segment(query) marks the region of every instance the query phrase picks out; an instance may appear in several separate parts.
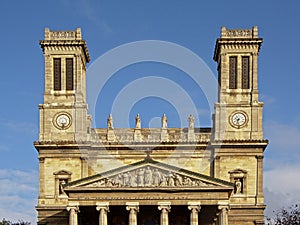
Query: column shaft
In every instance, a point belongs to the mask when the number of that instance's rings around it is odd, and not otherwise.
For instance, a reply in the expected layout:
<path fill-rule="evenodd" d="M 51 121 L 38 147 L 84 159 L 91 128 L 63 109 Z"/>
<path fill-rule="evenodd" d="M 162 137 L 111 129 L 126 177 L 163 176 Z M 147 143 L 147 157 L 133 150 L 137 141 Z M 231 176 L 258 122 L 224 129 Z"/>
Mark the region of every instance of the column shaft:
<path fill-rule="evenodd" d="M 198 225 L 199 221 L 198 220 L 198 212 L 199 212 L 201 208 L 200 203 L 194 202 L 190 202 L 188 206 L 188 209 L 191 210 L 190 217 L 190 225 Z"/>
<path fill-rule="evenodd" d="M 99 225 L 105 225 L 109 224 L 107 222 L 107 213 L 109 210 L 109 206 L 108 208 L 109 203 L 107 202 L 103 202 L 105 203 L 97 203 L 97 205 L 96 210 L 99 211 Z"/>
<path fill-rule="evenodd" d="M 139 208 L 138 203 L 129 203 L 131 202 L 127 203 L 126 209 L 129 211 L 129 225 L 137 225 L 137 213 L 139 210 Z"/>
<path fill-rule="evenodd" d="M 164 207 L 161 211 L 161 215 L 160 222 L 161 225 L 169 225 L 168 214 L 167 208 L 166 210 Z"/>
<path fill-rule="evenodd" d="M 69 225 L 74 225 L 74 216 L 75 210 L 74 209 L 70 209 L 69 216 Z"/>
<path fill-rule="evenodd" d="M 159 204 L 158 209 L 161 210 L 160 223 L 160 225 L 169 225 L 168 212 L 170 212 L 171 206 L 170 208 L 170 203 L 164 203 L 160 205 Z"/>
<path fill-rule="evenodd" d="M 129 225 L 137 225 L 137 213 L 135 209 L 130 209 L 129 218 Z"/>
<path fill-rule="evenodd" d="M 78 225 L 78 219 L 77 214 L 79 211 L 79 210 L 78 206 L 68 206 L 67 209 L 69 212 L 69 225 Z"/>
<path fill-rule="evenodd" d="M 107 213 L 106 209 L 102 208 L 100 209 L 99 218 L 99 225 L 107 225 Z"/>

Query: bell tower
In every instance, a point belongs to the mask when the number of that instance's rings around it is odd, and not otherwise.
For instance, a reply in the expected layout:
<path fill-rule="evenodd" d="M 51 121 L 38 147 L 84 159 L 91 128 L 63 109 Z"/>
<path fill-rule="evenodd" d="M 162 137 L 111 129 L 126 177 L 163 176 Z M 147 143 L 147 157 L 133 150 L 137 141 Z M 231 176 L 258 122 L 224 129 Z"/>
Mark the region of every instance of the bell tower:
<path fill-rule="evenodd" d="M 47 28 L 45 29 L 44 40 L 39 41 L 44 54 L 45 70 L 45 80 L 44 103 L 39 105 L 40 115 L 40 130 L 39 141 L 64 141 L 87 140 L 90 128 L 90 117 L 87 112 L 86 93 L 86 65 L 90 59 L 86 43 L 82 38 L 80 27 L 73 31 L 51 31 Z"/>
<path fill-rule="evenodd" d="M 214 127 L 215 133 L 215 140 L 260 140 L 263 138 L 262 125 L 262 113 L 263 103 L 259 102 L 258 93 L 258 55 L 263 39 L 258 37 L 258 29 L 255 25 L 252 29 L 238 30 L 228 30 L 223 26 L 221 32 L 221 37 L 217 39 L 214 55 L 214 59 L 218 64 L 218 78 L 219 82 L 218 101 L 215 105 Z"/>
<path fill-rule="evenodd" d="M 218 94 L 218 100 L 215 106 L 215 113 L 213 123 L 213 136 L 211 144 L 214 151 L 213 169 L 212 173 L 215 178 L 219 178 L 226 179 L 234 184 L 234 189 L 229 200 L 231 217 L 229 224 L 249 224 L 245 221 L 254 221 L 255 224 L 263 224 L 264 209 L 265 209 L 263 190 L 263 163 L 264 151 L 268 144 L 268 140 L 263 140 L 262 121 L 263 102 L 259 102 L 258 81 L 258 55 L 263 39 L 258 37 L 258 29 L 256 26 L 251 29 L 236 29 L 232 30 L 222 27 L 221 33 L 221 37 L 217 39 L 214 54 L 214 59 L 218 65 L 218 79 L 219 83 Z"/>

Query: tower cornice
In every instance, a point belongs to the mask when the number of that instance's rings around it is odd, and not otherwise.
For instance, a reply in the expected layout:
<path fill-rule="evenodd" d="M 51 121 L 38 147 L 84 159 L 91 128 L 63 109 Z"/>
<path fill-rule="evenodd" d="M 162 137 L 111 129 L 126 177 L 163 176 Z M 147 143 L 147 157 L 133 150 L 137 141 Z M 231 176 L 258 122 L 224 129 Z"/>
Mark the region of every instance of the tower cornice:
<path fill-rule="evenodd" d="M 90 57 L 86 43 L 86 41 L 82 39 L 81 30 L 80 28 L 75 29 L 77 30 L 71 31 L 50 31 L 50 29 L 45 27 L 44 40 L 40 40 L 40 44 L 42 49 L 45 54 L 45 48 L 56 46 L 54 47 L 73 46 L 77 46 L 82 47 L 82 49 L 84 53 L 86 61 L 88 62 L 90 61 Z"/>
<path fill-rule="evenodd" d="M 214 57 L 212 58 L 216 61 L 218 60 L 218 56 L 220 53 L 221 48 L 225 46 L 225 48 L 230 49 L 242 49 L 246 47 L 248 49 L 252 48 L 253 49 L 257 50 L 258 53 L 263 40 L 263 39 L 258 37 L 258 29 L 255 25 L 252 29 L 230 29 L 228 30 L 224 27 L 222 27 L 221 32 L 221 37 L 217 39 L 214 52 Z"/>

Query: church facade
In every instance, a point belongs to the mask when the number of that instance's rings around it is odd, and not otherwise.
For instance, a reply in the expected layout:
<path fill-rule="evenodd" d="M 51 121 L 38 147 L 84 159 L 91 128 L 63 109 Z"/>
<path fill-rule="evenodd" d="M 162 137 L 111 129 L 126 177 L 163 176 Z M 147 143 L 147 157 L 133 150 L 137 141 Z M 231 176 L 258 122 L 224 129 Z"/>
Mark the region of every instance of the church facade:
<path fill-rule="evenodd" d="M 137 115 L 135 128 L 113 128 L 113 115 L 109 115 L 106 128 L 92 128 L 86 100 L 86 67 L 90 59 L 86 43 L 82 38 L 81 30 L 67 31 L 51 31 L 46 28 L 44 39 L 40 41 L 45 61 L 45 79 L 44 102 L 39 105 L 40 115 L 40 127 L 39 140 L 34 143 L 39 155 L 39 192 L 37 208 L 38 216 L 38 224 L 79 225 L 234 225 L 264 225 L 263 166 L 264 151 L 269 142 L 263 138 L 262 123 L 263 103 L 259 101 L 258 84 L 258 56 L 262 41 L 258 36 L 258 28 L 232 30 L 222 27 L 221 36 L 217 39 L 214 52 L 214 59 L 218 66 L 219 90 L 211 128 L 194 127 L 194 117 L 190 115 L 188 128 L 167 128 L 167 115 L 163 115 L 161 128 L 141 128 L 141 117 Z"/>

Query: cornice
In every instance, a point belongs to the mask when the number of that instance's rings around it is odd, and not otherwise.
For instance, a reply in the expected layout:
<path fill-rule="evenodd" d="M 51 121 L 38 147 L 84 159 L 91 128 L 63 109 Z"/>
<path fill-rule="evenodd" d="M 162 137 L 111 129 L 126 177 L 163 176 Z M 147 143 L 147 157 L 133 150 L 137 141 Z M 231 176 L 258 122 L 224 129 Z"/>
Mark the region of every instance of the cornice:
<path fill-rule="evenodd" d="M 212 147 L 225 148 L 229 148 L 233 147 L 235 148 L 237 147 L 242 148 L 257 147 L 261 147 L 264 149 L 266 148 L 269 142 L 267 139 L 261 140 L 263 139 L 255 140 L 235 140 L 231 139 L 233 140 L 216 140 L 212 141 L 209 143 Z"/>
<path fill-rule="evenodd" d="M 181 149 L 191 149 L 191 148 L 196 150 L 205 149 L 209 146 L 209 142 L 193 142 L 189 141 L 183 142 L 129 142 L 125 143 L 119 142 L 106 142 L 108 141 L 102 142 L 100 141 L 96 142 L 88 141 L 84 142 L 66 141 L 37 141 L 33 143 L 37 150 L 48 150 L 53 149 L 51 150 L 59 149 L 57 150 L 66 149 L 78 149 L 99 150 L 103 149 L 110 150 L 140 150 L 144 151 L 149 148 L 156 150 L 172 150 L 180 148 Z"/>
<path fill-rule="evenodd" d="M 83 48 L 86 60 L 88 62 L 90 61 L 90 57 L 86 43 L 86 41 L 84 40 L 40 40 L 40 42 L 39 42 L 43 51 L 44 54 L 45 52 L 45 48 L 54 47 L 56 46 L 60 48 L 65 47 L 75 46 L 79 46 Z"/>
<path fill-rule="evenodd" d="M 218 61 L 218 56 L 220 53 L 220 51 L 221 47 L 225 46 L 225 48 L 230 49 L 257 49 L 257 52 L 259 52 L 263 39 L 261 38 L 218 38 L 215 45 L 214 55 L 213 57 L 214 61 Z"/>

